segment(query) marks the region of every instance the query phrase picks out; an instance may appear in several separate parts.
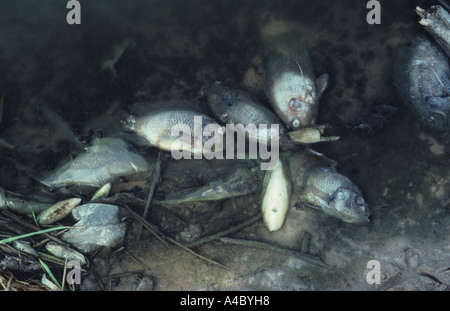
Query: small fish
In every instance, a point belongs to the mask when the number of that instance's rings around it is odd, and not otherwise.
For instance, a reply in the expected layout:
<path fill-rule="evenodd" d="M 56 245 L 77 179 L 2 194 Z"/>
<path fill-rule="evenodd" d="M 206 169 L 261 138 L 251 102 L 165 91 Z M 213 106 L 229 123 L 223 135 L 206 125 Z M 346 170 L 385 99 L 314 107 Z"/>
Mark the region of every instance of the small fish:
<path fill-rule="evenodd" d="M 51 224 L 65 217 L 81 202 L 81 198 L 72 198 L 65 200 L 61 201 L 53 205 L 49 208 L 45 210 L 38 215 L 37 220 L 40 225 L 46 225 Z"/>
<path fill-rule="evenodd" d="M 293 173 L 293 178 L 297 191 L 295 198 L 297 204 L 308 206 L 322 211 L 330 215 L 349 223 L 360 224 L 366 224 L 370 222 L 369 218 L 371 214 L 369 208 L 357 186 L 351 180 L 335 171 L 333 162 L 317 153 L 312 153 L 308 151 L 304 151 L 291 157 L 290 167 Z"/>
<path fill-rule="evenodd" d="M 261 170 L 255 166 L 250 168 L 242 166 L 238 166 L 234 170 L 222 177 L 210 182 L 204 186 L 181 190 L 167 194 L 164 200 L 154 202 L 163 205 L 173 205 L 190 202 L 194 202 L 220 200 L 249 194 L 260 190 L 261 188 L 260 182 L 262 178 L 260 178 Z"/>
<path fill-rule="evenodd" d="M 150 167 L 145 158 L 138 154 L 129 150 L 129 146 L 126 142 L 119 138 L 113 137 L 96 138 L 92 145 L 85 152 L 80 154 L 75 158 L 62 166 L 45 178 L 37 180 L 49 187 L 81 186 L 96 187 L 100 187 L 115 180 L 120 177 L 124 177 L 145 174 L 149 171 Z"/>
<path fill-rule="evenodd" d="M 267 125 L 268 134 L 266 139 L 270 139 L 273 136 L 271 132 L 272 131 L 271 124 L 280 124 L 281 120 L 272 112 L 257 100 L 255 97 L 244 91 L 239 89 L 233 89 L 222 84 L 216 83 L 207 90 L 207 101 L 215 117 L 225 124 L 242 124 L 246 126 L 253 123 L 257 127 L 262 124 Z M 259 140 L 261 133 L 260 131 L 247 132 L 249 138 Z M 279 126 L 280 132 L 283 133 L 283 129 Z"/>
<path fill-rule="evenodd" d="M 36 250 L 35 250 L 30 246 L 30 242 L 18 240 L 14 240 L 13 243 L 14 248 L 20 251 L 31 255 L 37 257 L 39 256 Z"/>
<path fill-rule="evenodd" d="M 270 231 L 275 231 L 281 228 L 287 216 L 287 213 L 290 206 L 292 187 L 291 179 L 288 168 L 282 159 L 280 159 L 274 169 L 266 171 L 263 184 L 262 193 L 262 204 L 261 204 L 263 219 L 266 226 Z"/>
<path fill-rule="evenodd" d="M 438 5 L 432 6 L 427 11 L 419 7 L 416 7 L 416 13 L 422 18 L 419 22 L 435 39 L 436 41 L 442 48 L 447 54 L 450 58 L 450 15 L 445 9 Z"/>
<path fill-rule="evenodd" d="M 450 104 L 450 70 L 448 57 L 441 48 L 424 36 L 420 36 L 415 39 L 411 47 L 400 51 L 394 66 L 394 84 L 398 93 L 404 102 L 413 112 L 420 122 L 433 131 L 441 135 L 448 133 L 449 128 Z"/>
<path fill-rule="evenodd" d="M 91 202 L 94 202 L 100 199 L 107 197 L 111 189 L 111 183 L 107 183 L 101 187 L 92 195 Z"/>
<path fill-rule="evenodd" d="M 72 249 L 66 246 L 54 242 L 50 242 L 45 245 L 47 251 L 48 251 L 52 254 L 58 257 L 65 259 L 67 259 L 67 261 L 74 260 L 78 261 L 79 264 L 82 265 L 86 264 L 86 259 L 84 255 L 79 252 Z"/>
<path fill-rule="evenodd" d="M 274 110 L 280 119 L 291 129 L 297 129 L 314 125 L 316 121 L 318 110 L 318 100 L 326 88 L 328 83 L 328 75 L 324 74 L 315 80 L 313 69 L 308 52 L 305 50 L 297 57 L 279 53 L 272 53 L 269 57 L 266 76 L 266 92 L 270 102 Z"/>
<path fill-rule="evenodd" d="M 135 104 L 132 109 L 133 113 L 124 124 L 125 129 L 139 135 L 143 140 L 142 144 L 156 147 L 165 151 L 170 151 L 176 148 L 181 148 L 189 145 L 191 153 L 200 155 L 203 151 L 203 143 L 204 137 L 210 136 L 204 134 L 207 126 L 216 129 L 219 134 L 224 132 L 223 127 L 210 117 L 190 106 L 188 102 L 172 100 L 167 102 L 159 102 L 150 104 L 140 103 Z M 189 131 L 187 139 L 185 139 L 184 133 Z M 179 132 L 184 132 L 180 140 Z M 177 135 L 171 135 L 174 130 Z"/>
<path fill-rule="evenodd" d="M 7 208 L 14 211 L 18 213 L 25 214 L 30 216 L 34 213 L 39 213 L 51 207 L 51 204 L 38 202 L 22 198 L 16 194 L 12 193 L 0 188 L 0 209 Z"/>

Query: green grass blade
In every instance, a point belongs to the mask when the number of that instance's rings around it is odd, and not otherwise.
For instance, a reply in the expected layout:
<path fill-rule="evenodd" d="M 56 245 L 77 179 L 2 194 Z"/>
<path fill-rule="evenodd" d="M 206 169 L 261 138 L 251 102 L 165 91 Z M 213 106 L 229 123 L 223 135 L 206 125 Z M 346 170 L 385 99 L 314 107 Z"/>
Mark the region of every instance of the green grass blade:
<path fill-rule="evenodd" d="M 34 209 L 32 206 L 31 209 L 32 215 L 35 223 L 39 228 L 39 224 L 37 220 L 36 215 L 34 211 Z"/>
<path fill-rule="evenodd" d="M 19 239 L 26 238 L 31 236 L 45 233 L 64 229 L 68 228 L 70 227 L 64 226 L 58 226 L 60 227 L 55 227 L 42 230 L 25 234 L 0 240 L 0 243 L 8 243 Z"/>
<path fill-rule="evenodd" d="M 53 274 L 47 265 L 40 259 L 39 258 L 40 263 L 44 269 L 50 277 L 53 282 L 53 283 L 57 285 L 59 289 L 62 289 L 62 287 Z"/>

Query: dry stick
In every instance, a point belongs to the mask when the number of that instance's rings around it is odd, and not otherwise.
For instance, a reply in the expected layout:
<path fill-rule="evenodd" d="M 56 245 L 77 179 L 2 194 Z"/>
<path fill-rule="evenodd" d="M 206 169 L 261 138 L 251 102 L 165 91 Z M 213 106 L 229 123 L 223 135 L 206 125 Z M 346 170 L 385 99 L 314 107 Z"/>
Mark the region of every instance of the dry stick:
<path fill-rule="evenodd" d="M 46 238 L 41 241 L 33 245 L 34 248 L 36 248 L 44 244 L 45 244 L 51 240 L 48 238 Z M 70 228 L 66 228 L 68 229 L 63 229 L 57 232 L 52 235 L 57 238 L 59 236 L 70 230 Z M 78 227 L 81 228 L 83 227 Z"/>
<path fill-rule="evenodd" d="M 175 240 L 171 239 L 170 237 L 166 237 L 169 241 L 185 250 L 186 251 L 208 262 L 216 265 L 221 266 L 221 267 L 234 272 L 234 270 L 222 264 L 203 256 L 195 252 L 189 248 L 180 243 Z"/>
<path fill-rule="evenodd" d="M 153 175 L 149 189 L 149 193 L 145 207 L 143 215 L 143 219 L 146 219 L 147 215 L 153 196 L 154 190 L 158 181 L 160 177 L 161 165 L 161 152 L 159 152 L 158 155 L 152 174 Z M 138 231 L 137 240 L 141 240 L 140 239 L 142 232 L 142 222 L 141 224 Z"/>
<path fill-rule="evenodd" d="M 132 254 L 131 254 L 129 250 L 125 250 L 125 253 L 133 260 L 145 270 L 143 271 L 149 271 L 150 269 L 145 263 L 140 260 L 135 256 Z"/>
<path fill-rule="evenodd" d="M 317 265 L 321 267 L 327 267 L 327 265 L 321 260 L 318 257 L 304 253 L 292 250 L 276 247 L 263 242 L 248 240 L 229 238 L 224 237 L 220 238 L 221 242 L 229 244 L 239 245 L 264 249 L 281 253 L 295 256 L 307 262 Z"/>
<path fill-rule="evenodd" d="M 65 261 L 63 273 L 62 283 L 62 287 L 61 290 L 64 291 L 65 287 L 65 281 L 67 269 L 67 259 L 66 257 Z"/>
<path fill-rule="evenodd" d="M 127 211 L 135 220 L 139 221 L 141 225 L 142 225 L 147 229 L 148 229 L 151 234 L 152 234 L 167 247 L 167 244 L 165 240 L 161 237 L 159 232 L 157 228 L 144 219 L 144 218 L 133 211 L 127 206 L 125 206 L 125 207 Z"/>
<path fill-rule="evenodd" d="M 260 214 L 258 215 L 253 217 L 245 221 L 240 224 L 225 230 L 205 237 L 196 241 L 186 244 L 184 245 L 189 248 L 190 248 L 198 246 L 216 239 L 220 239 L 222 237 L 238 231 L 248 226 L 261 219 L 262 215 Z"/>
<path fill-rule="evenodd" d="M 141 222 L 148 230 L 167 246 L 166 240 L 180 247 L 186 251 L 208 262 L 213 264 L 218 265 L 228 270 L 234 271 L 233 270 L 226 266 L 210 259 L 203 256 L 195 252 L 182 244 L 171 238 L 167 236 L 162 233 L 155 227 L 149 223 L 139 215 L 137 214 L 128 207 L 126 207 L 127 211 L 137 220 Z"/>

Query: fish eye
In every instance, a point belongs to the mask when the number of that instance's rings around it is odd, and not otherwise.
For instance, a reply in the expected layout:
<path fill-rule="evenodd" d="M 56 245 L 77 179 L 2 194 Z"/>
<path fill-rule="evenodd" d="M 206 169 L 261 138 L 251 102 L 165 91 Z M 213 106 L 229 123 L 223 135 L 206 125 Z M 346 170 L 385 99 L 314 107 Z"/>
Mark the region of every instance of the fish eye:
<path fill-rule="evenodd" d="M 291 121 L 291 126 L 294 128 L 296 128 L 300 126 L 300 122 L 298 118 L 295 118 L 295 119 Z"/>
<path fill-rule="evenodd" d="M 356 204 L 360 206 L 364 206 L 365 204 L 365 202 L 363 198 L 362 197 L 358 197 L 356 200 Z"/>

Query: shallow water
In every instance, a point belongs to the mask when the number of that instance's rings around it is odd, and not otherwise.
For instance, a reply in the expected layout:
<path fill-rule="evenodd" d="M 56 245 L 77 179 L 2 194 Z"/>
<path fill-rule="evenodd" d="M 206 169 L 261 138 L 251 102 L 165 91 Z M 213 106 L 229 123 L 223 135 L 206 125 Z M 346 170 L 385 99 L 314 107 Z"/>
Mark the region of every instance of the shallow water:
<path fill-rule="evenodd" d="M 37 173 L 55 169 L 61 162 L 81 151 L 83 146 L 76 138 L 90 134 L 107 136 L 122 131 L 111 112 L 139 101 L 152 101 L 171 98 L 195 99 L 204 85 L 217 81 L 245 89 L 267 104 L 264 89 L 265 60 L 269 47 L 287 40 L 308 48 L 316 74 L 330 74 L 330 83 L 321 100 L 318 123 L 330 123 L 341 138 L 338 142 L 316 145 L 316 149 L 339 162 L 338 170 L 358 185 L 373 212 L 372 224 L 363 227 L 345 223 L 313 210 L 291 208 L 283 229 L 269 234 L 261 220 L 236 234 L 241 239 L 263 241 L 279 247 L 298 250 L 303 237 L 309 233 L 312 237 L 309 251 L 318 256 L 330 267 L 326 270 L 306 264 L 295 256 L 215 241 L 197 247 L 196 251 L 233 269 L 233 272 L 204 262 L 177 248 L 166 248 L 150 237 L 138 243 L 126 240 L 128 249 L 147 269 L 119 254 L 111 259 L 111 274 L 147 270 L 155 281 L 155 290 L 194 289 L 334 289 L 341 290 L 404 289 L 443 290 L 450 285 L 449 210 L 450 173 L 448 145 L 437 140 L 417 123 L 398 97 L 392 84 L 392 69 L 397 50 L 422 30 L 414 10 L 416 5 L 426 7 L 434 1 L 381 1 L 381 25 L 367 25 L 365 1 L 140 1 L 83 1 L 81 7 L 81 25 L 67 25 L 65 1 L 19 1 L 5 0 L 0 2 L 0 96 L 4 97 L 0 134 L 18 150 L 17 165 L 12 165 L 10 149 L 2 148 L 0 187 L 24 193 L 35 191 L 38 186 L 23 171 Z M 259 214 L 259 193 L 219 202 L 153 209 L 148 220 L 175 237 L 183 226 L 200 231 L 202 235 L 211 234 Z M 157 193 L 208 182 L 237 164 L 194 161 L 177 162 L 169 159 L 165 163 Z M 398 109 L 377 131 L 351 130 L 374 106 L 389 105 Z M 114 65 L 116 75 L 100 66 L 106 59 L 111 59 L 112 47 L 131 38 L 136 44 L 126 49 Z M 368 260 L 381 261 L 382 285 L 369 285 L 366 280 Z M 35 115 L 29 104 L 38 101 L 59 117 Z"/>

